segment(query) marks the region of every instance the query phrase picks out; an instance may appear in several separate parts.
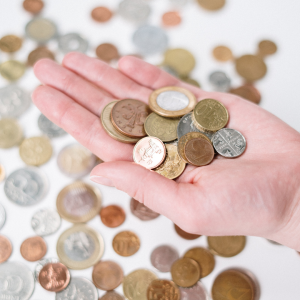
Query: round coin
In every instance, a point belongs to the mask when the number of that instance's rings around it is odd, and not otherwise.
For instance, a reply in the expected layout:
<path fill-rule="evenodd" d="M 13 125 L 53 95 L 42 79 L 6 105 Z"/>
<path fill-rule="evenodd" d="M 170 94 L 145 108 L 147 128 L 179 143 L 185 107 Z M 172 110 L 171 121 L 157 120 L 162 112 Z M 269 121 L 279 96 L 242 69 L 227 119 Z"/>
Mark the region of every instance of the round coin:
<path fill-rule="evenodd" d="M 94 267 L 92 275 L 93 281 L 96 287 L 102 290 L 108 291 L 112 290 L 116 288 L 122 283 L 124 275 L 123 276 L 123 271 L 120 266 L 116 263 L 112 261 L 99 261 Z"/>
<path fill-rule="evenodd" d="M 28 65 L 33 67 L 35 63 L 41 59 L 46 58 L 53 60 L 55 60 L 55 56 L 54 56 L 53 52 L 51 52 L 48 48 L 44 47 L 39 47 L 29 53 L 27 61 Z"/>
<path fill-rule="evenodd" d="M 38 13 L 43 9 L 44 5 L 43 1 L 41 0 L 24 0 L 23 3 L 23 8 L 27 11 L 33 14 L 37 14 Z"/>
<path fill-rule="evenodd" d="M 244 236 L 209 236 L 211 237 L 207 237 L 209 248 L 213 254 L 218 255 L 224 257 L 231 257 L 235 256 L 241 252 L 242 252 L 245 247 L 246 243 L 246 237 Z"/>
<path fill-rule="evenodd" d="M 151 282 L 148 288 L 147 293 L 147 299 L 150 300 L 162 299 L 175 300 L 181 300 L 179 288 L 171 281 L 170 280 L 156 279 Z"/>
<path fill-rule="evenodd" d="M 100 6 L 102 7 L 97 7 L 93 9 L 91 13 L 91 17 L 96 21 L 102 23 L 106 22 L 110 20 L 113 14 L 111 10 L 106 7 Z"/>
<path fill-rule="evenodd" d="M 125 298 L 119 294 L 114 291 L 108 291 L 107 293 L 102 296 L 99 300 L 125 300 Z"/>
<path fill-rule="evenodd" d="M 177 250 L 174 248 L 170 246 L 166 245 L 163 245 L 156 248 L 152 251 L 150 259 L 152 264 L 158 271 L 163 272 L 169 272 L 171 271 L 171 267 L 174 262 L 179 259 L 179 255 Z"/>
<path fill-rule="evenodd" d="M 34 275 L 35 278 L 38 283 L 39 281 L 39 276 L 40 272 L 43 268 L 46 265 L 50 263 L 59 263 L 59 260 L 56 258 L 47 258 L 40 260 L 37 264 L 35 268 Z"/>
<path fill-rule="evenodd" d="M 2 77 L 10 81 L 15 81 L 22 77 L 25 72 L 26 68 L 24 64 L 18 61 L 14 60 L 9 60 L 0 64 L 0 73 Z"/>
<path fill-rule="evenodd" d="M 124 0 L 119 3 L 119 6 L 118 13 L 125 19 L 136 23 L 140 23 L 145 22 L 150 14 L 151 10 L 150 6 L 146 3 L 142 1 L 138 0 Z"/>
<path fill-rule="evenodd" d="M 66 131 L 65 131 L 48 119 L 45 115 L 41 114 L 40 115 L 38 119 L 38 126 L 42 133 L 46 135 L 50 138 L 59 137 L 67 134 Z"/>
<path fill-rule="evenodd" d="M 6 212 L 3 206 L 0 204 L 0 230 L 2 229 L 6 221 Z"/>
<path fill-rule="evenodd" d="M 21 244 L 20 251 L 23 258 L 28 261 L 32 262 L 37 261 L 44 257 L 47 251 L 47 246 L 43 238 L 36 236 L 37 237 L 32 237 L 27 239 Z"/>
<path fill-rule="evenodd" d="M 209 80 L 215 91 L 223 92 L 227 92 L 230 89 L 231 81 L 227 74 L 225 72 L 221 71 L 215 71 L 209 75 Z"/>
<path fill-rule="evenodd" d="M 210 300 L 209 294 L 208 293 L 203 285 L 199 280 L 193 287 L 188 288 L 184 288 L 180 287 L 179 290 L 180 290 L 181 300 Z"/>
<path fill-rule="evenodd" d="M 165 13 L 164 13 L 162 17 L 162 22 L 165 27 L 169 27 L 176 26 L 180 24 L 182 20 L 179 12 L 177 11 L 170 11 Z"/>
<path fill-rule="evenodd" d="M 4 51 L 2 52 L 7 52 L 12 53 L 17 51 L 21 48 L 22 44 L 22 40 L 20 37 L 13 35 L 6 35 L 0 39 L 0 50 Z"/>
<path fill-rule="evenodd" d="M 152 210 L 143 204 L 133 198 L 131 198 L 130 205 L 130 209 L 133 215 L 134 215 L 143 221 L 147 221 L 152 220 L 161 215 L 157 213 Z"/>
<path fill-rule="evenodd" d="M 0 148 L 10 148 L 20 144 L 23 138 L 23 133 L 22 129 L 16 120 L 12 119 L 1 119 L 0 122 Z"/>
<path fill-rule="evenodd" d="M 197 0 L 198 3 L 202 8 L 213 11 L 221 9 L 225 4 L 226 3 L 225 0 Z"/>
<path fill-rule="evenodd" d="M 104 61 L 109 63 L 110 61 L 118 59 L 120 56 L 118 50 L 113 44 L 107 43 L 103 43 L 96 48 L 96 53 L 97 57 Z"/>
<path fill-rule="evenodd" d="M 259 54 L 263 56 L 271 55 L 277 52 L 277 46 L 273 41 L 267 40 L 262 40 L 259 44 L 258 46 L 259 50 Z"/>
<path fill-rule="evenodd" d="M 0 235 L 0 264 L 8 260 L 11 255 L 12 251 L 12 245 L 8 238 L 2 235 Z"/>
<path fill-rule="evenodd" d="M 80 35 L 77 33 L 67 33 L 69 34 L 62 35 L 58 37 L 58 45 L 60 50 L 65 54 L 74 51 L 84 53 L 87 51 L 88 47 L 88 41 Z"/>
<path fill-rule="evenodd" d="M 260 93 L 254 86 L 249 84 L 246 84 L 236 88 L 228 90 L 230 91 L 228 92 L 239 96 L 254 103 L 259 104 L 261 100 L 261 95 Z"/>
<path fill-rule="evenodd" d="M 228 47 L 224 46 L 220 45 L 222 46 L 218 46 L 213 49 L 213 55 L 216 60 L 223 62 L 225 62 L 233 59 L 233 55 L 231 50 Z"/>
<path fill-rule="evenodd" d="M 139 249 L 140 247 L 140 240 L 136 234 L 130 231 L 122 231 L 115 236 L 112 243 L 114 249 L 116 253 L 122 256 L 126 257 L 134 255 Z"/>
<path fill-rule="evenodd" d="M 110 205 L 101 209 L 100 214 L 101 221 L 108 227 L 113 228 L 120 226 L 124 222 L 126 217 L 125 212 L 120 206 L 116 205 Z"/>
<path fill-rule="evenodd" d="M 202 235 L 192 234 L 187 232 L 183 230 L 175 224 L 174 223 L 174 227 L 177 234 L 181 237 L 187 240 L 193 240 L 198 238 Z"/>

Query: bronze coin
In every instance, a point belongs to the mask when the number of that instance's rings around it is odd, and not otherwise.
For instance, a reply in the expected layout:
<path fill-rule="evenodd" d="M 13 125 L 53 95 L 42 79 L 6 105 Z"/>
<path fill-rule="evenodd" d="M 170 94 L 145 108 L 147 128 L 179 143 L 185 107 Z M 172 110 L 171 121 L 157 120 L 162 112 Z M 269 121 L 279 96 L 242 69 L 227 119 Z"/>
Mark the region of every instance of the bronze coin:
<path fill-rule="evenodd" d="M 171 11 L 163 14 L 162 18 L 162 22 L 165 27 L 169 27 L 178 25 L 180 24 L 182 20 L 179 12 L 175 11 Z"/>
<path fill-rule="evenodd" d="M 47 246 L 43 238 L 39 237 L 40 236 L 36 236 L 27 239 L 21 244 L 20 251 L 23 258 L 28 261 L 32 262 L 37 261 L 43 258 L 45 255 L 47 251 Z"/>
<path fill-rule="evenodd" d="M 246 237 L 244 236 L 208 236 L 207 239 L 209 247 L 212 253 L 220 256 L 227 257 L 231 257 L 236 255 L 243 251 L 245 247 L 246 243 Z"/>
<path fill-rule="evenodd" d="M 140 246 L 140 240 L 136 234 L 130 231 L 124 231 L 119 233 L 114 237 L 113 242 L 113 247 L 116 253 L 122 256 L 126 257 L 131 256 L 137 252 L 139 250 Z"/>
<path fill-rule="evenodd" d="M 119 54 L 118 49 L 113 45 L 109 43 L 103 43 L 96 48 L 96 53 L 97 57 L 106 62 L 109 62 L 113 60 L 118 59 L 120 55 Z"/>
<path fill-rule="evenodd" d="M 23 3 L 23 8 L 27 11 L 31 13 L 36 14 L 38 13 L 43 9 L 44 5 L 43 1 L 41 0 L 25 0 Z"/>
<path fill-rule="evenodd" d="M 101 7 L 97 7 L 93 9 L 91 13 L 91 17 L 96 21 L 102 23 L 106 22 L 110 20 L 113 14 L 111 10 L 106 7 L 102 7 L 101 5 Z"/>
<path fill-rule="evenodd" d="M 221 9 L 224 6 L 226 2 L 225 0 L 197 0 L 198 4 L 203 8 L 208 10 L 212 10 L 213 11 Z"/>
<path fill-rule="evenodd" d="M 232 89 L 228 92 L 237 95 L 245 99 L 255 103 L 258 104 L 259 104 L 261 100 L 261 96 L 260 92 L 252 85 L 250 84 L 246 84 L 236 88 Z"/>
<path fill-rule="evenodd" d="M 101 300 L 125 300 L 125 298 L 121 295 L 114 291 L 110 291 L 106 292 L 101 298 L 98 299 Z"/>
<path fill-rule="evenodd" d="M 201 138 L 196 138 L 187 142 L 185 146 L 184 151 L 186 157 L 189 163 L 192 164 L 196 166 L 203 166 L 208 164 L 213 160 L 214 156 L 214 149 L 211 143 L 206 140 L 207 139 Z"/>
<path fill-rule="evenodd" d="M 187 232 L 183 230 L 175 224 L 174 223 L 175 230 L 179 236 L 187 240 L 193 240 L 198 238 L 202 236 L 201 235 L 193 234 Z"/>
<path fill-rule="evenodd" d="M 29 53 L 27 62 L 29 66 L 34 66 L 34 65 L 37 61 L 41 59 L 46 58 L 53 60 L 55 60 L 55 56 L 54 55 L 50 50 L 45 47 L 38 47 L 38 48 Z"/>
<path fill-rule="evenodd" d="M 10 53 L 15 52 L 21 48 L 22 44 L 22 40 L 20 37 L 13 35 L 6 35 L 0 39 L 0 50 L 4 51 L 2 52 L 6 52 Z"/>
<path fill-rule="evenodd" d="M 130 207 L 132 214 L 139 218 L 139 219 L 143 221 L 147 221 L 152 220 L 161 215 L 157 213 L 146 206 L 133 198 L 132 198 L 130 203 Z"/>
<path fill-rule="evenodd" d="M 100 261 L 95 265 L 93 270 L 92 277 L 94 283 L 96 287 L 102 290 L 108 291 L 112 290 L 116 288 L 122 283 L 124 275 L 123 276 L 123 271 L 120 266 L 116 263 L 112 261 Z"/>
<path fill-rule="evenodd" d="M 164 299 L 171 300 L 180 300 L 180 292 L 178 287 L 171 281 L 170 280 L 156 279 L 151 282 L 148 288 L 147 293 L 147 299 L 150 300 Z"/>
<path fill-rule="evenodd" d="M 61 263 L 49 263 L 44 266 L 41 270 L 39 274 L 39 282 L 44 289 L 51 292 L 59 292 L 65 289 L 68 285 L 70 281 L 70 273 L 66 266 Z"/>
<path fill-rule="evenodd" d="M 125 220 L 126 216 L 124 211 L 120 206 L 114 205 L 110 205 L 101 209 L 100 214 L 101 219 L 104 225 L 108 226 L 106 227 L 114 228 L 120 226 Z"/>
<path fill-rule="evenodd" d="M 149 106 L 142 102 L 142 101 L 130 99 L 125 99 L 117 102 L 113 107 L 111 113 L 111 120 L 115 128 L 120 132 L 125 135 L 130 137 L 141 138 L 147 135 L 144 129 L 144 124 L 147 117 L 150 113 Z"/>
<path fill-rule="evenodd" d="M 225 62 L 233 59 L 233 55 L 231 50 L 227 46 L 223 46 L 222 45 L 215 47 L 213 50 L 213 55 L 216 60 L 223 62 Z"/>
<path fill-rule="evenodd" d="M 12 250 L 12 245 L 8 238 L 2 235 L 0 235 L 0 264 L 6 261 L 11 256 Z"/>
<path fill-rule="evenodd" d="M 259 50 L 259 55 L 264 56 L 271 55 L 277 52 L 277 45 L 272 41 L 268 40 L 264 40 L 260 42 L 258 46 Z"/>

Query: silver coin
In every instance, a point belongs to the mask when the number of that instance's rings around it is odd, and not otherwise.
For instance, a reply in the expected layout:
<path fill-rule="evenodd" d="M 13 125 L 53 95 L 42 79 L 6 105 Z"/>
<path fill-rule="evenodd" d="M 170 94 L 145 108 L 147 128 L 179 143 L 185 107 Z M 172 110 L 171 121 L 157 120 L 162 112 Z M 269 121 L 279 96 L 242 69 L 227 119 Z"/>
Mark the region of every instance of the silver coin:
<path fill-rule="evenodd" d="M 66 289 L 58 293 L 56 293 L 56 300 L 98 300 L 98 292 L 96 288 L 93 283 L 85 278 L 81 277 L 72 277 L 68 286 Z"/>
<path fill-rule="evenodd" d="M 41 131 L 50 138 L 59 137 L 67 134 L 68 133 L 61 128 L 48 119 L 47 117 L 42 114 L 41 114 L 38 119 L 38 126 Z"/>
<path fill-rule="evenodd" d="M 179 287 L 181 298 L 179 299 L 184 300 L 210 300 L 208 293 L 201 282 L 199 281 L 198 280 L 197 284 L 192 287 L 188 288 L 185 288 Z"/>
<path fill-rule="evenodd" d="M 4 225 L 6 221 L 6 212 L 3 206 L 0 204 L 0 231 Z"/>
<path fill-rule="evenodd" d="M 17 262 L 6 262 L 1 264 L 0 265 L 0 299 L 19 300 L 28 300 L 31 296 L 34 290 L 34 285 L 35 283 L 33 275 L 29 268 L 21 263 Z"/>
<path fill-rule="evenodd" d="M 66 53 L 74 51 L 84 53 L 87 51 L 88 47 L 88 41 L 81 36 L 77 33 L 70 33 L 63 35 L 58 38 L 58 45 L 61 51 L 66 54 Z"/>
<path fill-rule="evenodd" d="M 176 91 L 166 91 L 161 93 L 157 96 L 157 97 L 156 101 L 159 106 L 164 109 L 170 111 L 177 111 L 181 110 L 185 108 L 189 105 L 189 98 L 184 94 L 180 92 Z"/>
<path fill-rule="evenodd" d="M 168 46 L 168 38 L 164 30 L 158 27 L 148 25 L 144 25 L 144 26 L 139 27 L 135 32 L 133 36 L 133 42 L 134 44 L 141 53 L 145 55 L 149 55 L 158 53 L 162 53 Z"/>
<path fill-rule="evenodd" d="M 163 245 L 154 249 L 151 255 L 150 259 L 152 264 L 155 268 L 161 272 L 170 272 L 171 270 L 172 265 L 179 257 L 178 251 L 172 247 L 167 245 Z"/>
<path fill-rule="evenodd" d="M 242 134 L 236 130 L 227 128 L 223 128 L 214 134 L 212 139 L 213 145 L 215 149 L 221 156 L 229 158 L 234 158 L 239 156 L 245 151 L 246 147 L 246 140 Z"/>
<path fill-rule="evenodd" d="M 61 220 L 60 216 L 55 210 L 49 209 L 41 209 L 34 214 L 31 220 L 31 226 L 37 235 L 42 236 L 46 236 L 55 233 L 59 228 L 61 224 Z"/>
<path fill-rule="evenodd" d="M 141 23 L 145 22 L 148 18 L 151 12 L 151 9 L 149 5 L 141 0 L 124 0 L 120 2 L 119 7 L 118 13 L 125 19 L 136 23 Z"/>
<path fill-rule="evenodd" d="M 28 22 L 25 28 L 25 32 L 27 37 L 39 43 L 45 43 L 51 40 L 52 39 L 57 37 L 57 29 L 55 24 L 50 20 L 45 18 L 37 17 L 32 19 L 32 20 Z"/>
<path fill-rule="evenodd" d="M 214 89 L 215 90 L 221 92 L 226 92 L 230 89 L 231 81 L 227 74 L 225 72 L 221 71 L 216 71 L 212 73 L 211 73 L 209 77 L 209 80 Z"/>
<path fill-rule="evenodd" d="M 14 118 L 18 117 L 26 111 L 29 107 L 31 103 L 31 100 L 30 95 L 21 88 L 14 84 L 12 84 L 0 89 L 0 116 L 3 118 Z"/>
<path fill-rule="evenodd" d="M 30 167 L 26 167 L 15 171 L 9 175 L 5 182 L 4 191 L 8 199 L 18 205 L 23 206 L 30 206 L 36 204 L 41 200 L 42 200 L 48 190 L 48 181 L 45 175 L 38 168 Z"/>
<path fill-rule="evenodd" d="M 176 71 L 176 70 L 169 66 L 165 65 L 161 65 L 160 67 L 159 65 L 159 68 L 171 75 L 178 78 L 179 76 L 179 75 Z"/>
<path fill-rule="evenodd" d="M 56 258 L 45 258 L 47 259 L 43 259 L 38 262 L 35 268 L 34 275 L 36 281 L 39 282 L 39 274 L 42 269 L 46 264 L 53 263 L 59 263 L 59 260 Z"/>

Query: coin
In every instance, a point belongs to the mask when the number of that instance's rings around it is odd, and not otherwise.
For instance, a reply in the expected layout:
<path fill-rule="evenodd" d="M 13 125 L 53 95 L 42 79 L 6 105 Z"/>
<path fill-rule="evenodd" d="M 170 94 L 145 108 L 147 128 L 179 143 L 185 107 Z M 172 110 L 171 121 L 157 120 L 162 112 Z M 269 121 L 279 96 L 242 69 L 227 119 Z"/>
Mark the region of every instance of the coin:
<path fill-rule="evenodd" d="M 39 0 L 24 0 L 23 3 L 23 8 L 27 11 L 31 13 L 36 14 L 40 12 L 44 6 L 44 5 L 43 1 Z"/>
<path fill-rule="evenodd" d="M 55 56 L 54 56 L 53 52 L 51 52 L 48 48 L 44 47 L 39 47 L 29 53 L 27 61 L 28 65 L 33 67 L 36 62 L 41 59 L 46 58 L 53 60 L 55 60 Z"/>
<path fill-rule="evenodd" d="M 116 205 L 110 205 L 101 209 L 100 214 L 101 220 L 105 226 L 106 225 L 107 227 L 114 228 L 120 226 L 125 220 L 126 216 L 124 211 L 120 206 Z"/>
<path fill-rule="evenodd" d="M 244 236 L 208 236 L 207 239 L 209 247 L 209 248 L 213 254 L 225 257 L 231 257 L 236 255 L 243 251 L 245 247 L 246 243 L 246 237 Z"/>
<path fill-rule="evenodd" d="M 174 225 L 175 230 L 179 236 L 187 240 L 193 240 L 198 238 L 202 236 L 201 235 L 193 234 L 187 232 L 183 230 L 175 224 Z"/>
<path fill-rule="evenodd" d="M 271 55 L 277 52 L 277 46 L 273 41 L 267 40 L 262 40 L 259 44 L 258 46 L 259 50 L 259 55 L 264 56 Z"/>
<path fill-rule="evenodd" d="M 177 146 L 168 144 L 166 145 L 165 146 L 167 151 L 166 158 L 162 164 L 154 170 L 156 172 L 167 178 L 172 179 L 174 179 L 178 177 L 182 174 L 185 169 L 186 164 L 184 160 L 180 157 L 177 150 Z"/>
<path fill-rule="evenodd" d="M 179 12 L 177 11 L 170 11 L 165 13 L 164 13 L 162 17 L 162 22 L 165 27 L 169 27 L 176 26 L 180 24 L 182 20 Z"/>
<path fill-rule="evenodd" d="M 142 139 L 135 145 L 135 146 L 133 150 L 133 158 L 134 162 L 148 169 L 153 169 L 159 166 L 164 160 L 166 156 L 166 148 L 163 142 L 158 139 L 159 138 L 151 137 L 146 137 Z"/>
<path fill-rule="evenodd" d="M 108 291 L 107 293 L 102 296 L 99 300 L 125 300 L 125 298 L 119 294 L 114 291 Z"/>
<path fill-rule="evenodd" d="M 185 288 L 179 287 L 181 298 L 181 300 L 210 300 L 210 298 L 203 284 L 199 281 L 194 285 L 195 286 L 189 288 Z"/>
<path fill-rule="evenodd" d="M 142 1 L 136 0 L 124 0 L 119 3 L 119 7 L 118 12 L 120 16 L 129 21 L 135 22 L 136 23 L 140 23 L 145 22 L 150 14 L 151 10 L 150 6 L 146 3 Z"/>
<path fill-rule="evenodd" d="M 261 100 L 261 95 L 259 91 L 252 85 L 248 84 L 246 84 L 236 88 L 234 88 L 229 90 L 229 93 L 237 95 L 244 98 L 244 99 L 248 100 L 257 104 L 259 104 Z"/>
<path fill-rule="evenodd" d="M 148 288 L 147 293 L 147 299 L 150 300 L 162 299 L 175 300 L 180 300 L 180 292 L 178 287 L 171 281 L 170 280 L 156 279 L 151 282 Z"/>
<path fill-rule="evenodd" d="M 198 4 L 203 8 L 208 9 L 206 10 L 211 10 L 213 11 L 221 9 L 225 4 L 225 0 L 197 0 Z"/>
<path fill-rule="evenodd" d="M 30 206 L 38 203 L 44 197 L 48 190 L 48 181 L 46 177 L 42 171 L 36 168 L 32 167 L 25 167 L 17 170 L 10 174 L 6 180 L 4 186 L 4 191 L 8 199 L 18 205 L 23 206 Z"/>
<path fill-rule="evenodd" d="M 47 251 L 47 246 L 43 238 L 39 237 L 40 236 L 36 236 L 27 239 L 21 244 L 20 251 L 23 258 L 28 261 L 32 262 L 37 261 L 44 257 Z"/>
<path fill-rule="evenodd" d="M 42 236 L 46 236 L 55 233 L 59 228 L 61 224 L 61 219 L 59 215 L 55 210 L 49 209 L 40 209 L 40 210 L 36 212 L 33 216 L 31 220 L 31 226 L 37 235 Z"/>
<path fill-rule="evenodd" d="M 48 119 L 45 115 L 41 114 L 40 115 L 38 119 L 38 126 L 40 130 L 41 130 L 43 134 L 47 135 L 47 137 L 52 138 L 59 137 L 67 134 L 66 131 L 65 131 L 61 128 Z"/>
<path fill-rule="evenodd" d="M 134 215 L 143 221 L 147 221 L 152 220 L 161 215 L 157 213 L 152 210 L 143 204 L 133 198 L 131 198 L 130 205 L 130 209 L 133 215 Z"/>
<path fill-rule="evenodd" d="M 22 44 L 22 40 L 20 37 L 13 35 L 6 35 L 0 39 L 0 50 L 4 51 L 2 52 L 7 52 L 12 53 L 17 51 L 21 48 Z"/>
<path fill-rule="evenodd" d="M 267 67 L 265 63 L 261 57 L 253 55 L 244 55 L 236 59 L 235 66 L 237 73 L 242 77 L 248 81 L 252 82 L 262 78 L 266 75 L 267 69 Z"/>
<path fill-rule="evenodd" d="M 12 251 L 12 245 L 8 238 L 2 235 L 0 235 L 0 264 L 8 260 L 11 255 Z"/>
<path fill-rule="evenodd" d="M 118 50 L 113 44 L 107 43 L 102 43 L 104 44 L 100 44 L 96 49 L 96 53 L 97 57 L 104 61 L 108 63 L 112 61 L 113 60 L 117 60 L 120 56 Z"/>
<path fill-rule="evenodd" d="M 209 80 L 215 91 L 223 92 L 227 92 L 230 89 L 231 81 L 227 74 L 225 72 L 221 71 L 215 71 L 209 75 Z"/>
<path fill-rule="evenodd" d="M 3 206 L 0 204 L 0 230 L 2 229 L 6 221 L 6 212 Z"/>
<path fill-rule="evenodd" d="M 123 271 L 120 266 L 116 263 L 112 261 L 99 261 L 94 267 L 92 275 L 93 281 L 96 287 L 102 290 L 108 291 L 112 290 L 116 288 L 122 283 L 123 279 Z"/>
<path fill-rule="evenodd" d="M 177 250 L 174 248 L 168 245 L 163 245 L 156 248 L 152 251 L 150 259 L 152 264 L 158 271 L 163 272 L 169 272 L 171 271 L 171 267 L 174 262 L 179 259 L 179 255 Z"/>
<path fill-rule="evenodd" d="M 5 178 L 5 171 L 4 166 L 0 164 L 0 184 Z M 0 224 L 0 228 L 1 230 L 1 226 Z M 1 220 L 0 223 L 1 225 Z"/>
<path fill-rule="evenodd" d="M 225 62 L 233 59 L 233 55 L 231 50 L 228 47 L 222 45 L 215 47 L 213 50 L 213 55 L 216 60 L 223 62 Z"/>
<path fill-rule="evenodd" d="M 10 148 L 15 146 L 19 144 L 23 138 L 23 133 L 22 129 L 16 120 L 12 119 L 1 119 L 0 122 L 0 148 Z"/>
<path fill-rule="evenodd" d="M 64 35 L 60 35 L 58 38 L 58 45 L 60 50 L 65 54 L 74 51 L 84 53 L 88 50 L 88 45 L 89 45 L 87 40 L 77 33 L 69 33 Z"/>
<path fill-rule="evenodd" d="M 34 284 L 35 284 L 33 275 L 29 268 L 25 265 L 21 263 L 17 262 L 10 261 L 0 264 L 1 284 L 0 295 L 0 299 L 9 299 L 28 300 L 31 296 L 34 290 Z"/>
<path fill-rule="evenodd" d="M 25 72 L 26 68 L 24 64 L 18 61 L 14 60 L 9 60 L 0 64 L 0 73 L 2 77 L 10 81 L 15 81 L 22 77 Z"/>
<path fill-rule="evenodd" d="M 87 222 L 95 217 L 99 212 L 102 204 L 102 200 L 100 192 L 97 188 L 80 181 L 76 181 L 68 185 L 61 190 L 57 197 L 56 205 L 58 212 L 62 218 L 70 222 L 75 223 L 83 223 Z"/>
<path fill-rule="evenodd" d="M 140 240 L 138 236 L 134 233 L 130 231 L 122 231 L 115 236 L 112 243 L 114 249 L 116 253 L 122 256 L 126 257 L 134 255 L 139 249 L 140 247 Z"/>
<path fill-rule="evenodd" d="M 123 290 L 125 297 L 129 300 L 147 300 L 147 291 L 148 287 L 153 280 L 157 279 L 157 276 L 152 272 L 145 269 L 139 269 L 132 272 L 125 277 L 123 281 Z"/>
<path fill-rule="evenodd" d="M 34 275 L 35 278 L 38 283 L 39 281 L 39 276 L 40 272 L 43 268 L 46 265 L 52 263 L 59 263 L 59 260 L 56 258 L 47 258 L 40 260 L 37 264 L 35 268 Z"/>
<path fill-rule="evenodd" d="M 91 17 L 96 21 L 102 23 L 106 22 L 110 20 L 113 14 L 111 10 L 106 7 L 101 6 L 93 9 L 91 13 Z"/>
<path fill-rule="evenodd" d="M 173 280 L 178 286 L 183 287 L 190 287 L 197 283 L 198 280 L 200 279 L 201 271 L 200 267 L 196 261 L 190 258 L 184 257 L 183 257 L 174 262 L 171 268 L 171 275 Z"/>
<path fill-rule="evenodd" d="M 96 163 L 96 156 L 90 152 L 90 151 L 80 144 L 76 143 L 65 146 L 59 153 L 57 157 L 57 161 L 58 167 L 62 173 L 72 178 L 80 178 L 90 173 Z"/>
<path fill-rule="evenodd" d="M 188 1 L 189 0 L 170 0 L 171 4 L 175 6 L 182 7 L 186 5 Z"/>

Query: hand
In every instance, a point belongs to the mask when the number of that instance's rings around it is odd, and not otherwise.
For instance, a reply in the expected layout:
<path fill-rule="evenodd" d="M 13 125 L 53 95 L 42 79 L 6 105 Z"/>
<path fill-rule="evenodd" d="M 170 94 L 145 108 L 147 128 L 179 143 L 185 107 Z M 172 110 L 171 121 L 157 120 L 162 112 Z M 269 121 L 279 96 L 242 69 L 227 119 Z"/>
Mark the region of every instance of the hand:
<path fill-rule="evenodd" d="M 95 167 L 91 174 L 91 180 L 104 185 L 113 186 L 127 193 L 150 208 L 166 216 L 183 229 L 189 232 L 205 235 L 248 235 L 265 237 L 286 245 L 300 251 L 300 207 L 299 203 L 300 167 L 300 134 L 275 116 L 254 104 L 233 95 L 222 93 L 210 93 L 182 82 L 156 67 L 133 57 L 123 57 L 119 62 L 119 70 L 114 69 L 102 61 L 77 53 L 71 53 L 66 55 L 61 66 L 52 61 L 45 59 L 38 62 L 34 69 L 36 75 L 44 85 L 37 88 L 33 94 L 33 100 L 36 105 L 48 118 L 68 132 L 78 141 L 106 162 Z M 111 138 L 102 127 L 99 117 L 104 106 L 115 99 L 132 98 L 147 102 L 152 90 L 173 85 L 184 87 L 193 92 L 198 99 L 213 98 L 223 103 L 229 111 L 230 119 L 227 127 L 236 129 L 244 135 L 247 141 L 246 151 L 241 157 L 234 159 L 226 159 L 219 156 L 209 165 L 197 168 L 189 165 L 181 176 L 175 181 L 167 179 L 132 162 L 133 145 L 123 144 Z"/>

